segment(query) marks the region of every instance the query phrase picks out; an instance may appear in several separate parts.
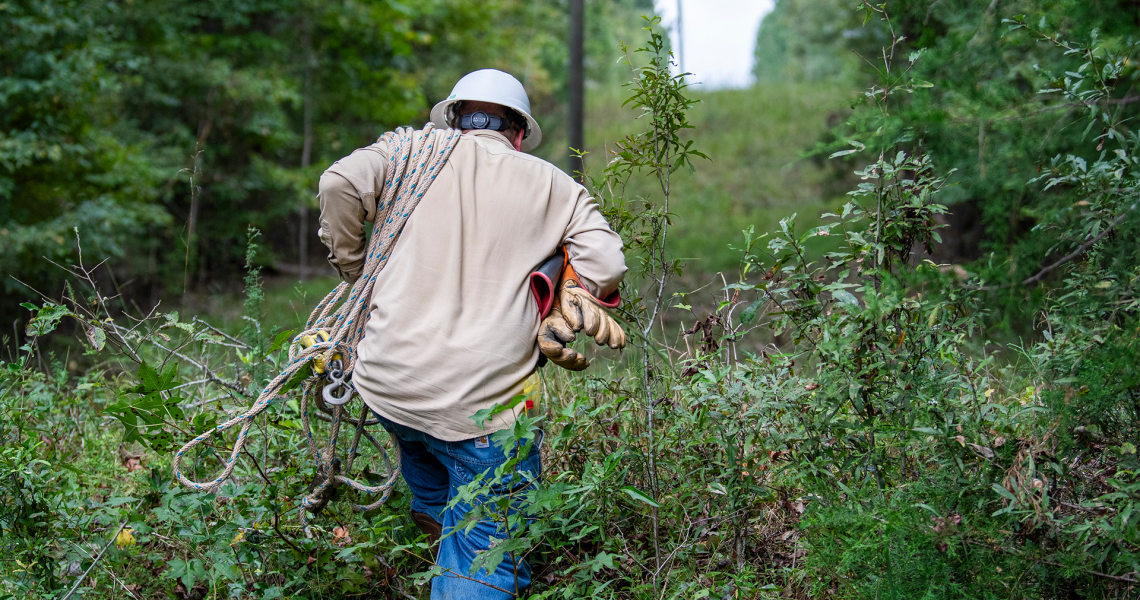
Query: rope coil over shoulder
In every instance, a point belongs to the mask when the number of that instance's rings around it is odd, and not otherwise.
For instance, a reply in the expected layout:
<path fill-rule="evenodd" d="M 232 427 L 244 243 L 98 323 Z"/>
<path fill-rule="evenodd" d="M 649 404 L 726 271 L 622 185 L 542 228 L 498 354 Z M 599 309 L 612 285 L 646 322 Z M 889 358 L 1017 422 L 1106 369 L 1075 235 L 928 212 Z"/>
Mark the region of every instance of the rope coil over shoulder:
<path fill-rule="evenodd" d="M 313 310 L 302 332 L 295 336 L 289 348 L 289 361 L 283 371 L 270 381 L 250 409 L 189 441 L 175 454 L 172 467 L 175 478 L 184 485 L 199 491 L 214 492 L 232 474 L 254 419 L 280 397 L 280 390 L 305 368 L 313 364 L 312 374 L 302 384 L 301 412 L 303 428 L 309 451 L 318 466 L 314 489 L 300 502 L 306 511 L 317 514 L 325 507 L 335 486 L 344 484 L 367 494 L 380 494 L 380 498 L 369 504 L 353 504 L 357 511 L 374 510 L 386 501 L 400 474 L 399 456 L 390 454 L 364 427 L 377 421 L 368 421 L 369 408 L 363 406 L 358 420 L 347 417 L 342 405 L 327 406 L 315 390 L 325 366 L 339 359 L 343 379 L 347 381 L 354 369 L 357 346 L 363 337 L 376 277 L 384 267 L 407 219 L 448 160 L 462 133 L 456 130 L 438 130 L 429 122 L 420 132 L 406 127 L 384 134 L 378 141 L 387 144 L 390 156 L 383 189 L 377 204 L 377 218 L 362 274 L 354 284 L 340 283 Z M 240 427 L 235 443 L 222 471 L 215 479 L 193 482 L 181 470 L 181 460 L 190 450 L 236 425 Z M 363 436 L 383 455 L 388 476 L 381 485 L 369 486 L 341 474 L 350 472 Z M 313 439 L 309 407 L 315 397 L 318 409 L 331 414 L 331 428 L 328 442 L 322 450 Z M 344 465 L 336 456 L 336 442 L 344 420 L 357 428 Z M 308 335 L 317 342 L 301 348 L 300 340 Z M 307 536 L 312 536 L 303 510 L 301 518 Z M 355 391 L 348 381 L 345 402 Z"/>

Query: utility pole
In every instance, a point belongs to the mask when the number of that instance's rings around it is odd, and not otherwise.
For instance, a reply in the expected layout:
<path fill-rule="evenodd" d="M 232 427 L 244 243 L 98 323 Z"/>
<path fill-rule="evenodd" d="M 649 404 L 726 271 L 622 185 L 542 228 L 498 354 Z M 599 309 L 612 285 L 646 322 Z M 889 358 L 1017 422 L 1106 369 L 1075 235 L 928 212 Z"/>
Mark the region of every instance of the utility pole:
<path fill-rule="evenodd" d="M 682 0 L 677 0 L 677 16 L 676 23 L 678 50 L 677 52 L 678 66 L 681 73 L 685 73 L 684 51 L 683 32 L 683 23 Z"/>
<path fill-rule="evenodd" d="M 569 107 L 568 134 L 570 149 L 569 166 L 570 174 L 581 183 L 585 178 L 580 174 L 584 170 L 583 159 L 574 151 L 584 151 L 584 68 L 583 64 L 584 22 L 584 0 L 570 0 L 569 64 L 568 77 Z"/>

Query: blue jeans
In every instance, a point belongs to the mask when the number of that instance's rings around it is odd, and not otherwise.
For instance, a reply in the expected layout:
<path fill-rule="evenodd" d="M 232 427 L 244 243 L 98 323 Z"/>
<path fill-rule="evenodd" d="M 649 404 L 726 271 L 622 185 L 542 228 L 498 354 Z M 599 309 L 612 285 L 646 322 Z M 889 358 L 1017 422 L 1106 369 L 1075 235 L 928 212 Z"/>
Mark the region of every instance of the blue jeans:
<path fill-rule="evenodd" d="M 427 514 L 444 526 L 436 561 L 445 573 L 432 579 L 431 600 L 496 600 L 516 597 L 527 589 L 531 580 L 531 569 L 524 559 L 508 553 L 492 574 L 483 569 L 472 575 L 470 569 L 477 554 L 491 547 L 492 539 L 507 539 L 504 524 L 484 519 L 468 532 L 456 527 L 473 507 L 467 503 L 461 503 L 450 509 L 445 508 L 459 488 L 486 472 L 490 478 L 498 466 L 508 460 L 501 445 L 497 445 L 489 436 L 456 442 L 443 441 L 423 432 L 379 417 L 381 423 L 400 447 L 402 474 L 412 493 L 411 510 Z M 541 472 L 541 433 L 528 455 L 517 464 L 516 470 L 523 473 L 523 482 L 511 488 L 509 475 L 491 487 L 491 495 L 480 496 L 475 502 L 480 504 L 493 500 L 493 495 L 515 492 L 512 506 L 516 510 L 522 507 L 521 491 L 533 486 Z"/>

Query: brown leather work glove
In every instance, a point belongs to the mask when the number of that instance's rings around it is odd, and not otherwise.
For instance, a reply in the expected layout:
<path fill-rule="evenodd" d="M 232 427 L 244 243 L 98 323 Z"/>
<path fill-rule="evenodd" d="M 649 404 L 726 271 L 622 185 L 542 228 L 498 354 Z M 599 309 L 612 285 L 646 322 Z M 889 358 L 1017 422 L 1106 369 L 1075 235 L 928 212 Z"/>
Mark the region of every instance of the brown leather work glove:
<path fill-rule="evenodd" d="M 607 345 L 613 349 L 623 349 L 626 344 L 626 335 L 620 324 L 607 313 L 600 302 L 592 295 L 575 279 L 564 279 L 559 292 L 559 304 L 566 321 L 574 331 L 583 331 L 594 339 L 597 345 Z"/>
<path fill-rule="evenodd" d="M 593 297 L 580 283 L 572 268 L 567 264 L 563 271 L 553 308 L 540 325 L 538 340 L 540 352 L 556 365 L 574 371 L 583 370 L 589 366 L 589 361 L 580 353 L 565 346 L 576 339 L 576 332 L 583 331 L 594 339 L 598 345 L 607 345 L 614 350 L 624 348 L 626 344 L 626 335 L 619 323 L 607 314 L 603 306 L 615 307 L 619 301 L 616 295 L 605 303 Z"/>
<path fill-rule="evenodd" d="M 537 340 L 540 351 L 549 361 L 563 368 L 573 371 L 580 371 L 586 369 L 589 365 L 589 361 L 580 353 L 565 346 L 576 339 L 575 331 L 568 323 L 559 306 L 554 306 L 541 323 Z"/>

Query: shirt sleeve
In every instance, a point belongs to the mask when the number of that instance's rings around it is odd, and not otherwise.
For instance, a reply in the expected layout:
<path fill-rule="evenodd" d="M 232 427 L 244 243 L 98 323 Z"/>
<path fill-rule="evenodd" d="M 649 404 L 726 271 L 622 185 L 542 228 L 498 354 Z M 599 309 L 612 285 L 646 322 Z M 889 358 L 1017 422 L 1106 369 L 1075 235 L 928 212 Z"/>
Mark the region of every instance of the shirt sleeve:
<path fill-rule="evenodd" d="M 377 196 L 383 188 L 389 158 L 385 144 L 377 143 L 354 151 L 351 155 L 336 162 L 320 177 L 318 196 L 321 210 L 319 236 L 330 252 L 328 260 L 346 282 L 353 283 L 359 278 L 364 266 L 367 249 L 367 238 L 364 232 L 364 222 L 375 222 L 377 207 Z"/>
<path fill-rule="evenodd" d="M 601 213 L 596 202 L 581 185 L 575 184 L 575 208 L 564 236 L 564 242 L 570 262 L 585 288 L 597 298 L 605 298 L 617 290 L 627 270 L 623 253 L 623 243 L 619 235 L 612 230 Z"/>

